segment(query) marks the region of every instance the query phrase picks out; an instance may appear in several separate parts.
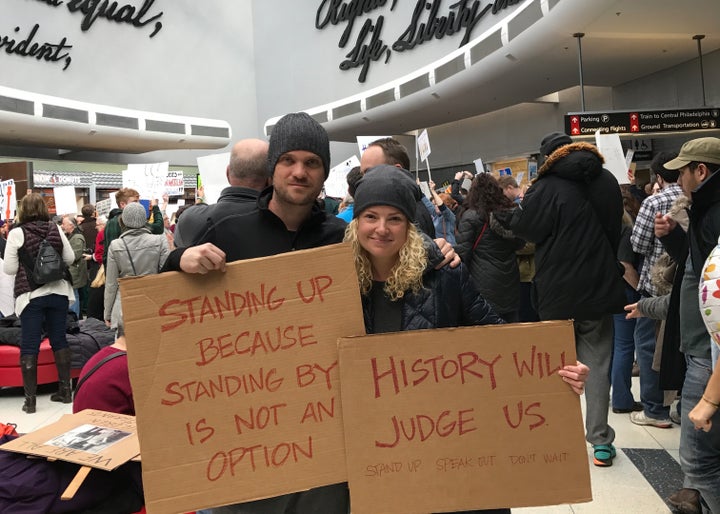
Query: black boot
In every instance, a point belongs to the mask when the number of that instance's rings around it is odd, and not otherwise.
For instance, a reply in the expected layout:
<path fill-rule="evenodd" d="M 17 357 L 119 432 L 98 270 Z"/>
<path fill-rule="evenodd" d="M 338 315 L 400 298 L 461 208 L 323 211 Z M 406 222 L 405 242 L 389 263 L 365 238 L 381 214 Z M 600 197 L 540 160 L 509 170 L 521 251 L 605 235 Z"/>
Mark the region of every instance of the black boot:
<path fill-rule="evenodd" d="M 37 355 L 21 355 L 20 360 L 20 364 L 24 388 L 25 400 L 22 410 L 27 413 L 35 413 L 36 411 L 37 368 Z"/>
<path fill-rule="evenodd" d="M 70 348 L 66 348 L 54 352 L 55 362 L 58 374 L 59 382 L 58 392 L 52 395 L 50 399 L 55 402 L 72 403 L 72 385 L 70 375 L 71 360 L 72 352 Z"/>

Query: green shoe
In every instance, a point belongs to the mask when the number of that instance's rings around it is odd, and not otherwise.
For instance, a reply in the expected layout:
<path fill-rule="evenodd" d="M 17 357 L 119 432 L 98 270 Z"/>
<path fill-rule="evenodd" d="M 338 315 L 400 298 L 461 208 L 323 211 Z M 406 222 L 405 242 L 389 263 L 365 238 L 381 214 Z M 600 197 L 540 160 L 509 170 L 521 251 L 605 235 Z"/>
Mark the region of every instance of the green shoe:
<path fill-rule="evenodd" d="M 594 455 L 594 459 L 593 461 L 594 465 L 601 467 L 607 467 L 612 466 L 613 459 L 616 455 L 616 448 L 611 444 L 606 445 L 593 445 Z"/>

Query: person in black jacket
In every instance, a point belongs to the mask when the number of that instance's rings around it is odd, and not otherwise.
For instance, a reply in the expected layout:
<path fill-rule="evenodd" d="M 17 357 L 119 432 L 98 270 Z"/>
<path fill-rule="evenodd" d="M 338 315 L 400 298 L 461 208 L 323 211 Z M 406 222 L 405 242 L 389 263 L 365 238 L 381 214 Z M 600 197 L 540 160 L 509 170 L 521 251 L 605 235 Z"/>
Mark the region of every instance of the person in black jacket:
<path fill-rule="evenodd" d="M 361 156 L 361 170 L 363 173 L 371 168 L 382 164 L 386 164 L 404 170 L 407 175 L 410 176 L 410 160 L 406 149 L 400 142 L 393 138 L 389 137 L 376 140 L 369 144 Z M 430 215 L 422 201 L 423 194 L 417 184 L 414 191 L 414 196 L 416 200 L 416 207 L 415 224 L 420 230 L 432 238 L 436 237 L 435 228 Z"/>
<path fill-rule="evenodd" d="M 356 189 L 354 218 L 345 231 L 345 240 L 352 244 L 361 294 L 366 332 L 370 334 L 413 330 L 504 323 L 475 288 L 463 265 L 453 269 L 447 267 L 437 270 L 427 270 L 427 259 L 422 240 L 413 222 L 415 213 L 414 184 L 411 178 L 387 169 L 387 164 L 367 170 Z M 578 361 L 575 366 L 567 366 L 558 373 L 579 395 L 582 391 L 589 369 Z M 495 509 L 479 512 L 508 513 L 510 509 Z"/>
<path fill-rule="evenodd" d="M 720 138 L 704 137 L 688 141 L 681 147 L 678 157 L 663 164 L 666 169 L 679 171 L 679 183 L 685 195 L 693 201 L 689 211 L 689 229 L 686 234 L 679 224 L 667 214 L 656 213 L 654 227 L 655 235 L 678 264 L 678 269 L 670 298 L 661 365 L 661 384 L 670 380 L 681 386 L 681 430 L 679 450 L 681 467 L 688 487 L 699 491 L 710 512 L 720 512 L 720 417 L 717 397 L 706 389 L 712 373 L 713 363 L 711 347 L 712 341 L 705 328 L 698 293 L 698 284 L 702 282 L 704 261 L 717 244 L 720 233 Z M 713 422 L 698 431 L 693 424 L 700 417 Z M 678 499 L 677 493 L 668 500 Z M 689 418 L 692 410 L 695 420 Z M 683 374 L 683 359 L 686 367 Z"/>
<path fill-rule="evenodd" d="M 270 175 L 267 164 L 268 143 L 258 139 L 244 139 L 239 141 L 233 146 L 226 172 L 229 187 L 223 189 L 216 204 L 210 205 L 203 203 L 196 204 L 185 210 L 181 219 L 179 217 L 174 232 L 174 241 L 176 247 L 186 247 L 194 245 L 207 229 L 207 221 L 216 210 L 221 210 L 225 208 L 230 212 L 236 213 L 239 205 L 248 210 L 253 210 L 260 192 L 270 184 Z M 226 203 L 235 204 L 227 207 Z"/>
<path fill-rule="evenodd" d="M 541 153 L 548 157 L 539 170 L 537 179 L 524 196 L 519 208 L 507 215 L 496 214 L 497 219 L 518 236 L 536 244 L 536 273 L 532 286 L 540 320 L 573 319 L 578 357 L 593 370 L 587 385 L 586 438 L 594 449 L 594 465 L 610 466 L 616 453 L 613 443 L 615 432 L 608 423 L 610 382 L 609 377 L 613 348 L 613 314 L 623 312 L 624 294 L 623 272 L 616 259 L 620 239 L 623 210 L 623 200 L 617 180 L 603 166 L 604 159 L 595 146 L 585 142 L 573 143 L 570 137 L 562 133 L 550 133 L 541 142 Z"/>
<path fill-rule="evenodd" d="M 520 274 L 515 252 L 524 247 L 525 241 L 517 237 L 497 222 L 494 212 L 512 208 L 514 204 L 504 193 L 497 180 L 490 173 L 481 173 L 475 177 L 465 202 L 465 209 L 459 222 L 456 249 L 462 260 L 469 268 L 471 276 L 478 290 L 505 321 L 512 323 L 519 321 L 520 291 Z"/>

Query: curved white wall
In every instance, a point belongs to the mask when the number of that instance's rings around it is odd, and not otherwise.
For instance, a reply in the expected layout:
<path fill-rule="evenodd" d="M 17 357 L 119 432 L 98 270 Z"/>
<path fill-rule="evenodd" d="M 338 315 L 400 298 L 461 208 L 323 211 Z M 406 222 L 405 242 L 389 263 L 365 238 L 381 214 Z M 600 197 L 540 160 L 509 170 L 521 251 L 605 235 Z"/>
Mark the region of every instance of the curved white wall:
<path fill-rule="evenodd" d="M 83 13 L 69 11 L 67 1 L 56 7 L 40 1 L 7 0 L 2 3 L 0 22 L 0 38 L 7 36 L 20 42 L 39 24 L 33 42 L 58 44 L 64 37 L 72 48 L 66 51 L 72 60 L 64 71 L 65 61 L 48 62 L 6 53 L 7 45 L 0 49 L 0 86 L 90 103 L 178 116 L 225 120 L 231 125 L 234 138 L 259 135 L 255 83 L 255 65 L 253 47 L 252 2 L 242 1 L 154 0 L 144 19 L 163 13 L 158 19 L 142 28 L 97 18 L 87 31 L 82 31 Z M 127 161 L 170 160 L 179 164 L 195 164 L 195 156 L 211 152 L 184 150 L 121 157 Z M 143 6 L 143 0 L 118 0 L 119 5 Z M 163 27 L 150 39 L 157 20 Z M 100 160 L 118 156 L 89 155 Z"/>

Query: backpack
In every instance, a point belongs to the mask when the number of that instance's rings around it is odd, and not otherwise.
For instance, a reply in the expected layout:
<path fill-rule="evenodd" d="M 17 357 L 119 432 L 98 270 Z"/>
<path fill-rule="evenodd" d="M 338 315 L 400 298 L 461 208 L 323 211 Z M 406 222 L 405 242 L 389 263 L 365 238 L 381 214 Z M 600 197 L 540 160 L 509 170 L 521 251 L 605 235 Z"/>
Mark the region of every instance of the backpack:
<path fill-rule="evenodd" d="M 45 284 L 65 278 L 67 267 L 62 258 L 62 257 L 46 238 L 47 234 L 40 243 L 34 263 L 32 263 L 27 252 L 23 249 L 21 259 L 26 269 L 27 276 L 31 286 L 33 289 Z"/>

